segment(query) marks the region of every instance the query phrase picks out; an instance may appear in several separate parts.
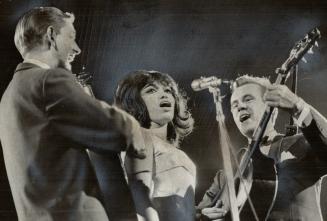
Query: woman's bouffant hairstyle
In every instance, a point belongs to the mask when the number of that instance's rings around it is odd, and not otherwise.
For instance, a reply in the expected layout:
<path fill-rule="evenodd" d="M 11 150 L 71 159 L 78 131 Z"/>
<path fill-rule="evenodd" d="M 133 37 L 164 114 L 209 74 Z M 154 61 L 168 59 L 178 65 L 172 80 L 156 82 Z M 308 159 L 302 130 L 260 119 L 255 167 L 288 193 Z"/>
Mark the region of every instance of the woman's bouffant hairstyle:
<path fill-rule="evenodd" d="M 149 128 L 151 124 L 151 122 L 147 108 L 139 92 L 147 85 L 156 82 L 170 88 L 175 99 L 174 117 L 172 121 L 168 123 L 167 140 L 172 143 L 178 144 L 183 138 L 192 132 L 194 121 L 187 107 L 187 98 L 184 92 L 178 89 L 176 82 L 167 74 L 162 73 L 155 71 L 138 70 L 130 73 L 118 85 L 115 95 L 115 104 L 136 118 L 142 127 Z"/>

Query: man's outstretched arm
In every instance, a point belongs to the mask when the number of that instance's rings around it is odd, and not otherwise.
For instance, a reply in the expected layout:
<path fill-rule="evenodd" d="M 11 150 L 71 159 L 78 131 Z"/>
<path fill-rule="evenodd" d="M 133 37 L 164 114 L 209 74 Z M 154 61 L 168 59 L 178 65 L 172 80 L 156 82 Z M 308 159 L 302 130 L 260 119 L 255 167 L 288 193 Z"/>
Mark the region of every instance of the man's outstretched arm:
<path fill-rule="evenodd" d="M 43 80 L 43 97 L 45 105 L 45 111 L 52 127 L 62 135 L 82 145 L 87 147 L 96 152 L 109 151 L 113 151 L 118 152 L 124 150 L 129 144 L 134 146 L 134 153 L 144 155 L 144 142 L 138 122 L 130 115 L 116 107 L 109 105 L 104 102 L 95 99 L 86 94 L 80 86 L 75 80 L 74 75 L 63 69 L 58 68 L 48 70 Z"/>

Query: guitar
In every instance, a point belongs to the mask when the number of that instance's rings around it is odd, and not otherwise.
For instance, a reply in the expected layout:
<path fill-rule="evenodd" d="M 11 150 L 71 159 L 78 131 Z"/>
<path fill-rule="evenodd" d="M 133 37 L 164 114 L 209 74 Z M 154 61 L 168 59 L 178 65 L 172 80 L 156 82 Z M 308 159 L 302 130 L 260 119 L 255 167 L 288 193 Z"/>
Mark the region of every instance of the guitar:
<path fill-rule="evenodd" d="M 259 147 L 271 116 L 275 108 L 267 106 L 258 126 L 254 132 L 252 140 L 247 151 L 243 154 L 241 162 L 237 167 L 236 173 L 234 176 L 234 188 L 238 190 L 237 197 L 238 200 L 246 200 L 246 202 L 238 201 L 237 204 L 240 210 L 240 217 L 244 220 L 267 220 L 273 207 L 276 196 L 278 186 L 276 185 L 277 176 L 275 170 L 274 160 L 267 157 L 261 153 Z M 284 84 L 289 76 L 290 71 L 303 57 L 307 52 L 311 53 L 311 50 L 321 36 L 319 30 L 316 28 L 306 34 L 304 38 L 295 44 L 295 45 L 291 50 L 288 57 L 281 67 L 276 69 L 276 74 L 278 74 L 275 84 Z M 226 210 L 231 210 L 228 199 L 227 186 L 225 182 L 221 191 L 215 196 L 214 203 L 216 205 L 219 199 L 223 199 L 224 204 L 223 207 Z M 247 197 L 238 197 L 242 195 Z M 231 217 L 235 217 L 233 213 Z"/>

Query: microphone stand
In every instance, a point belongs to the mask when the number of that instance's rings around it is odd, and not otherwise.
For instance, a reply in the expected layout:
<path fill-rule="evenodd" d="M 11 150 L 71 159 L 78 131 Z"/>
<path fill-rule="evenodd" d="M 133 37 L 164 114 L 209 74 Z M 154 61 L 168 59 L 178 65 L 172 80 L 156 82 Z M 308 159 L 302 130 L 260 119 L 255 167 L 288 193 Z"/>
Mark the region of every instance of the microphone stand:
<path fill-rule="evenodd" d="M 225 117 L 223 113 L 222 106 L 222 98 L 221 93 L 219 87 L 208 87 L 209 91 L 213 96 L 214 101 L 216 109 L 216 118 L 218 125 L 218 135 L 220 143 L 224 169 L 226 180 L 227 187 L 228 191 L 228 195 L 232 220 L 234 221 L 238 221 L 240 220 L 236 197 L 234 181 L 234 177 L 231 158 L 230 147 L 229 143 L 227 139 L 228 135 L 227 130 L 225 123 Z"/>

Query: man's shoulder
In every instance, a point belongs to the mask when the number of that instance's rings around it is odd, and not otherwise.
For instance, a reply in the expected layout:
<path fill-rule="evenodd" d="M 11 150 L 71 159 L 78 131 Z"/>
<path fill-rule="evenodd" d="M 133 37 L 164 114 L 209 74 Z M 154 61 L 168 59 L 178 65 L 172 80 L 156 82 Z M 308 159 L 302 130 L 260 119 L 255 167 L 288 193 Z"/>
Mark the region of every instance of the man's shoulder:
<path fill-rule="evenodd" d="M 29 94 L 40 95 L 43 93 L 47 85 L 53 84 L 58 85 L 62 85 L 62 82 L 67 82 L 68 85 L 74 80 L 73 75 L 70 71 L 60 68 L 45 69 L 33 64 L 20 63 L 17 67 L 14 75 L 11 81 L 6 90 L 5 94 L 10 94 L 14 93 L 23 94 L 26 96 Z"/>
<path fill-rule="evenodd" d="M 300 133 L 290 136 L 284 136 L 280 138 L 281 140 L 281 145 L 285 147 L 290 147 L 296 144 L 298 145 L 301 144 L 307 144 L 307 143 L 306 139 L 302 133 Z"/>
<path fill-rule="evenodd" d="M 63 68 L 58 68 L 60 67 L 55 68 L 45 69 L 33 64 L 25 63 L 19 63 L 15 71 L 15 76 L 17 76 L 19 78 L 41 78 L 45 76 L 45 75 L 56 76 L 64 75 L 71 76 L 72 74 L 71 72 Z"/>
<path fill-rule="evenodd" d="M 295 158 L 300 159 L 305 157 L 312 147 L 310 145 L 302 133 L 301 133 L 290 136 L 287 136 L 280 139 L 282 139 L 280 144 L 281 146 L 281 152 L 288 152 L 292 154 Z"/>
<path fill-rule="evenodd" d="M 49 85 L 61 85 L 63 86 L 65 84 L 70 85 L 75 79 L 74 75 L 69 71 L 63 68 L 53 68 L 49 69 L 46 69 L 42 74 L 42 83 L 44 86 Z"/>

